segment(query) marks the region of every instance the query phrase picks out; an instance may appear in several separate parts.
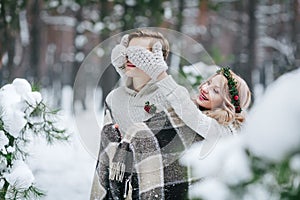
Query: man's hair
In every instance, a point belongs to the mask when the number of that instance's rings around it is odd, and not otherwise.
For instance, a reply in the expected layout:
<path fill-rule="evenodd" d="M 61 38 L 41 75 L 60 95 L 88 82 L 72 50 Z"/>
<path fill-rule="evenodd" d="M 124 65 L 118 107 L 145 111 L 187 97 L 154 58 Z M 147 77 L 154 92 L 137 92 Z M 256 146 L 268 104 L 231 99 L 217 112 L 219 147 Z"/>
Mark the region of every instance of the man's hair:
<path fill-rule="evenodd" d="M 151 43 L 150 41 L 150 46 L 153 46 L 158 40 L 162 45 L 163 56 L 165 60 L 167 59 L 169 52 L 169 43 L 167 39 L 159 32 L 146 29 L 138 29 L 138 30 L 129 34 L 128 39 L 129 41 L 134 38 L 152 38 Z"/>

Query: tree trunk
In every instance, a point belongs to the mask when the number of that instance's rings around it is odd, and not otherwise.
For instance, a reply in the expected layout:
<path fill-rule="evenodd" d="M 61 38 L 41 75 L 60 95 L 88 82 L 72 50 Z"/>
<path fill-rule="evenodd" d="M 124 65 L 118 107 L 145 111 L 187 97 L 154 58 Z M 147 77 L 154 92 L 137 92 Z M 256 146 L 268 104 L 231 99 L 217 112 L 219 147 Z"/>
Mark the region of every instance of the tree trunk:
<path fill-rule="evenodd" d="M 294 18 L 292 21 L 292 32 L 291 30 L 292 37 L 292 41 L 295 46 L 295 54 L 294 54 L 296 59 L 295 66 L 299 68 L 300 66 L 300 28 L 299 24 L 300 20 L 300 12 L 299 14 L 300 5 L 298 0 L 296 0 L 292 3 L 293 9 L 293 14 Z"/>
<path fill-rule="evenodd" d="M 238 72 L 242 69 L 246 67 L 245 63 L 241 60 L 241 56 L 243 53 L 245 46 L 243 37 L 245 37 L 243 32 L 245 27 L 244 26 L 243 18 L 242 17 L 238 17 L 236 23 L 237 23 L 238 31 L 235 32 L 234 41 L 236 41 L 234 45 L 233 46 L 233 54 L 237 56 L 237 58 L 234 63 L 232 68 L 233 68 L 234 71 Z M 243 2 L 240 1 L 236 1 L 234 4 L 234 10 L 239 14 L 237 15 L 242 16 L 244 13 L 244 9 Z"/>
<path fill-rule="evenodd" d="M 103 70 L 102 76 L 99 81 L 99 84 L 102 90 L 102 102 L 100 102 L 100 108 L 102 107 L 106 98 L 106 97 L 113 88 L 117 82 L 119 78 L 117 72 L 114 70 L 112 64 L 105 69 L 100 69 Z M 101 20 L 103 20 L 103 18 L 109 15 L 109 2 L 102 0 L 101 1 Z M 133 25 L 126 20 L 124 16 L 123 19 L 124 26 L 123 27 L 123 31 L 125 31 L 128 29 L 133 27 Z M 111 33 L 106 31 L 101 34 L 100 42 L 101 41 L 102 41 L 109 37 L 109 33 Z M 128 7 L 124 2 L 123 8 L 124 6 L 124 14 L 128 13 L 126 11 Z"/>
<path fill-rule="evenodd" d="M 74 49 L 74 56 L 76 56 L 76 54 L 80 52 L 80 48 L 79 50 L 78 47 L 76 47 L 75 41 L 78 35 L 80 35 L 77 30 L 78 25 L 82 22 L 83 19 L 82 14 L 82 5 L 78 11 L 77 11 L 75 16 L 76 18 L 76 25 L 74 27 L 74 32 L 75 34 L 73 39 Z M 81 62 L 74 59 L 71 78 L 71 85 L 73 85 L 76 77 L 76 75 L 80 67 L 81 63 Z"/>
<path fill-rule="evenodd" d="M 16 35 L 16 33 L 12 31 L 11 27 L 6 20 L 6 9 L 10 8 L 10 11 L 14 10 L 14 5 L 9 4 L 7 5 L 5 1 L 6 0 L 1 0 L 1 20 L 0 24 L 1 26 L 0 33 L 3 34 L 1 38 L 1 43 L 2 49 L 0 50 L 0 54 L 2 57 L 4 53 L 7 53 L 8 60 L 6 64 L 2 66 L 0 79 L 5 79 L 0 81 L 7 82 L 11 81 L 14 67 L 14 63 L 13 61 L 15 54 L 15 39 L 14 35 Z M 2 76 L 4 71 L 4 77 Z"/>
<path fill-rule="evenodd" d="M 0 3 L 1 7 L 0 24 L 0 35 L 3 37 L 0 37 L 0 85 L 2 85 L 4 84 L 3 75 L 4 67 L 5 67 L 2 62 L 2 58 L 4 55 L 6 47 L 5 48 L 6 42 L 5 44 L 6 33 L 6 29 L 5 6 L 5 0 L 1 0 Z"/>
<path fill-rule="evenodd" d="M 33 78 L 36 82 L 40 80 L 39 66 L 40 60 L 40 45 L 41 37 L 40 32 L 41 28 L 40 13 L 40 1 L 38 0 L 34 0 L 34 1 L 31 5 L 31 27 L 32 25 L 30 32 L 31 36 L 30 61 L 29 72 L 28 76 Z"/>
<path fill-rule="evenodd" d="M 256 63 L 256 41 L 257 37 L 256 32 L 257 22 L 255 14 L 256 9 L 257 5 L 257 0 L 249 0 L 248 3 L 248 13 L 249 19 L 248 42 L 248 67 L 245 67 L 245 75 L 244 77 L 249 86 L 251 91 L 253 90 L 252 75 L 253 70 L 257 68 Z"/>
<path fill-rule="evenodd" d="M 176 26 L 176 30 L 180 32 L 182 27 L 183 21 L 183 14 L 184 4 L 184 0 L 179 0 L 179 5 L 177 19 L 178 21 Z"/>

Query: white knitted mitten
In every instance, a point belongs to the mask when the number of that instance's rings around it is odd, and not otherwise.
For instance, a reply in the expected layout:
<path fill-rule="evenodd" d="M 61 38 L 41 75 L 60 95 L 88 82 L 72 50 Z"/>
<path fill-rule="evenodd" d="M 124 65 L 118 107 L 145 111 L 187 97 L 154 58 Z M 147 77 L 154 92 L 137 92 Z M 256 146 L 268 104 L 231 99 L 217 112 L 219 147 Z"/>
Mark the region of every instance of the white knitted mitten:
<path fill-rule="evenodd" d="M 168 67 L 164 59 L 162 50 L 162 46 L 160 42 L 156 42 L 153 46 L 152 48 L 152 52 L 143 47 L 137 46 L 130 46 L 127 48 L 127 52 L 128 60 L 137 67 L 141 69 L 142 70 L 154 80 L 158 79 L 157 78 L 160 74 L 168 69 Z"/>
<path fill-rule="evenodd" d="M 125 66 L 124 66 L 126 62 L 126 49 L 128 45 L 128 34 L 127 34 L 122 37 L 120 44 L 116 45 L 112 50 L 111 55 L 111 62 L 115 68 L 118 73 L 122 76 L 124 75 L 125 71 Z"/>

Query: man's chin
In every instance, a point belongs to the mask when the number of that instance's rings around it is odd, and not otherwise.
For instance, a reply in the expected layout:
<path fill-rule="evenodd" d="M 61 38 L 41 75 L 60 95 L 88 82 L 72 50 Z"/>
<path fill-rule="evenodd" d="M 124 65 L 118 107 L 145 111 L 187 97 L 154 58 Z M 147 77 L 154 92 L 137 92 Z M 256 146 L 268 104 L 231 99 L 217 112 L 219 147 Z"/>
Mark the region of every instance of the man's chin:
<path fill-rule="evenodd" d="M 128 77 L 133 78 L 134 76 L 130 70 L 126 70 L 125 75 Z"/>
<path fill-rule="evenodd" d="M 125 73 L 126 76 L 130 78 L 134 77 L 131 75 L 133 74 L 128 73 Z"/>

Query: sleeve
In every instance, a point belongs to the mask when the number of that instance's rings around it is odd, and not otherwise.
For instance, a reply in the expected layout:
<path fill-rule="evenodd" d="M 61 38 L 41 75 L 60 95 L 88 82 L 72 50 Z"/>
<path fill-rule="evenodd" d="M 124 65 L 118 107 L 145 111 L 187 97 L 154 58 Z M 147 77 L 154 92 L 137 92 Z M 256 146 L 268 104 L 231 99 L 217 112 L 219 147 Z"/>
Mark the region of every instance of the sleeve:
<path fill-rule="evenodd" d="M 203 137 L 206 138 L 210 124 L 212 119 L 208 117 L 200 111 L 191 99 L 189 93 L 186 88 L 177 84 L 174 80 L 170 74 L 169 76 L 157 82 L 160 92 L 164 95 L 171 106 L 179 117 L 184 123 Z"/>
<path fill-rule="evenodd" d="M 201 148 L 199 152 L 198 152 L 200 157 L 198 158 L 201 159 L 205 159 L 213 150 L 216 146 L 217 144 L 220 140 L 222 138 L 226 135 L 225 132 L 226 132 L 225 127 L 219 124 L 216 120 L 212 120 L 211 124 L 208 130 L 206 139 L 200 145 Z"/>
<path fill-rule="evenodd" d="M 101 132 L 100 141 L 100 147 L 95 171 L 91 190 L 90 199 L 91 200 L 105 199 L 109 199 L 110 195 L 109 190 L 109 155 L 110 149 L 109 149 L 112 143 L 117 142 L 120 140 L 120 135 L 116 133 L 116 132 L 112 126 L 113 124 L 112 117 L 110 111 L 106 105 L 105 107 L 104 120 L 103 127 Z"/>

